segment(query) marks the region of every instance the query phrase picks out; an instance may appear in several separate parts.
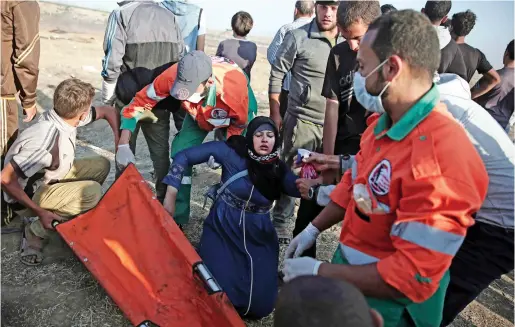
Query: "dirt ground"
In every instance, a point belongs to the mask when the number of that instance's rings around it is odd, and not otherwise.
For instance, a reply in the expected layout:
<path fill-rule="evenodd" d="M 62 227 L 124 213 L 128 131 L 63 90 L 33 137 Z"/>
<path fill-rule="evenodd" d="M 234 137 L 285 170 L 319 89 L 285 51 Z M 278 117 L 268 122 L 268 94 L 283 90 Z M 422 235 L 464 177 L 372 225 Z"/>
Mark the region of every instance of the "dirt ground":
<path fill-rule="evenodd" d="M 1 262 L 1 300 L 2 326 L 10 327 L 21 326 L 131 326 L 128 321 L 102 288 L 57 235 L 53 236 L 45 251 L 46 258 L 43 265 L 34 268 L 25 266 L 19 262 L 18 252 L 20 237 L 18 233 L 2 235 Z M 100 100 L 102 45 L 107 13 L 73 8 L 45 3 L 41 3 L 41 53 L 38 101 L 41 111 L 51 109 L 53 92 L 60 81 L 73 76 L 93 84 L 97 90 L 96 102 Z M 497 326 L 513 326 L 513 272 L 496 282 L 462 313 L 453 326 L 459 327 L 472 326 L 484 327 Z M 193 180 L 192 219 L 185 232 L 193 244 L 199 241 L 203 219 L 208 214 L 202 207 L 202 193 L 219 178 L 219 173 L 202 165 L 197 167 Z M 99 154 L 109 159 L 114 167 L 114 149 L 113 138 L 107 123 L 99 122 L 80 130 L 78 137 L 78 156 Z M 266 59 L 267 38 L 254 38 L 260 46 L 258 58 L 252 73 L 252 84 L 257 96 L 261 113 L 268 114 L 268 104 L 266 95 L 269 72 L 269 66 Z M 144 138 L 139 136 L 137 154 L 137 168 L 148 181 L 152 181 L 152 168 Z M 328 261 L 337 243 L 339 227 L 334 227 L 320 237 L 319 258 Z M 227 32 L 210 31 L 207 40 L 207 52 L 213 54 L 219 41 L 227 36 Z M 259 321 L 249 322 L 248 327 L 272 326 L 272 316 Z M 113 168 L 104 187 L 108 188 L 114 180 Z"/>

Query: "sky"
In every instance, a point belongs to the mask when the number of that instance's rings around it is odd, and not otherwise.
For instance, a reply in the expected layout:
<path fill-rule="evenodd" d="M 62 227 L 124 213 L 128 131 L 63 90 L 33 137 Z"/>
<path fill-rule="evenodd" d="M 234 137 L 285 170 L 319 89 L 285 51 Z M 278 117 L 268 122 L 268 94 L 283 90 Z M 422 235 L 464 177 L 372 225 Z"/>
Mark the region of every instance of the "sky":
<path fill-rule="evenodd" d="M 497 69 L 502 67 L 502 57 L 507 45 L 514 37 L 515 20 L 514 15 L 514 1 L 453 1 L 453 5 L 449 16 L 455 13 L 471 9 L 478 17 L 475 27 L 467 38 L 466 42 L 482 51 L 493 66 Z M 273 36 L 282 25 L 292 21 L 293 17 L 294 0 L 191 0 L 191 2 L 202 6 L 206 15 L 208 29 L 214 29 L 219 30 L 230 29 L 230 22 L 233 14 L 241 10 L 249 12 L 254 20 L 254 27 L 250 35 L 259 36 Z M 91 0 L 87 1 L 77 0 L 50 0 L 55 2 L 106 11 L 110 11 L 117 7 L 116 0 Z M 391 3 L 398 9 L 412 9 L 419 10 L 425 5 L 425 1 L 413 0 L 381 1 L 381 4 Z"/>

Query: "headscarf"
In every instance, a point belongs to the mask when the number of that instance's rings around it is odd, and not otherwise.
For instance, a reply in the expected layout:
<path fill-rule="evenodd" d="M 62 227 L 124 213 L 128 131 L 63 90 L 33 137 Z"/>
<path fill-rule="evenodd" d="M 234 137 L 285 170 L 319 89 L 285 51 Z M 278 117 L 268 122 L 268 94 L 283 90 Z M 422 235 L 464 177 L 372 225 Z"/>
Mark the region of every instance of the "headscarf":
<path fill-rule="evenodd" d="M 277 200 L 283 192 L 283 179 L 288 169 L 285 163 L 279 159 L 279 132 L 274 122 L 270 118 L 262 116 L 258 116 L 251 121 L 247 127 L 246 136 L 236 135 L 231 137 L 227 140 L 227 144 L 241 157 L 246 159 L 249 176 L 253 184 L 261 194 L 271 201 Z M 270 154 L 263 156 L 260 155 L 254 150 L 253 139 L 254 134 L 264 130 L 273 130 L 275 137 L 275 143 Z"/>

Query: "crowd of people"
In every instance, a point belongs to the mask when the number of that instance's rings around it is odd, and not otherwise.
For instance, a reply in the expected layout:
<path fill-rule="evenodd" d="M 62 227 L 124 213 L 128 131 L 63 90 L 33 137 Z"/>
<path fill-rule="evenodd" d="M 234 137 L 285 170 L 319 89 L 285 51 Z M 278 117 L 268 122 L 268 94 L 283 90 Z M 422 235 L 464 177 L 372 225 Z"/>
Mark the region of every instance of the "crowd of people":
<path fill-rule="evenodd" d="M 206 15 L 202 8 L 187 1 L 122 1 L 109 17 L 105 35 L 102 68 L 102 105 L 93 107 L 94 87 L 73 77 L 60 83 L 54 92 L 53 107 L 42 113 L 37 122 L 18 134 L 18 109 L 15 97 L 18 93 L 28 122 L 35 118 L 39 52 L 39 8 L 36 1 L 2 1 L 2 223 L 8 225 L 15 215 L 24 220 L 20 260 L 29 266 L 43 263 L 42 248 L 54 221 L 66 221 L 96 206 L 102 195 L 101 186 L 110 171 L 110 161 L 101 157 L 75 158 L 77 128 L 105 118 L 114 132 L 117 177 L 130 163 L 135 163 L 136 139 L 140 128 L 146 140 L 154 169 L 157 198 L 181 229 L 189 221 L 192 166 L 203 163 L 221 171 L 221 180 L 205 193 L 212 201 L 197 251 L 242 317 L 259 320 L 275 311 L 274 326 L 446 326 L 494 280 L 514 269 L 514 41 L 509 42 L 503 56 L 503 69 L 495 70 L 482 51 L 464 42 L 475 26 L 476 16 L 470 9 L 450 16 L 452 1 L 428 1 L 422 11 L 402 10 L 374 1 L 296 1 L 293 21 L 281 27 L 268 48 L 270 117 L 257 116 L 257 102 L 251 87 L 251 72 L 257 57 L 257 45 L 246 38 L 255 23 L 249 13 L 240 11 L 231 18 L 233 37 L 220 43 L 214 57 L 205 54 Z M 340 242 L 330 263 L 317 260 L 316 241 L 321 233 L 341 222 Z M 299 176 L 298 170 L 310 165 L 319 177 Z M 280 244 L 287 245 L 282 272 L 278 272 Z M 170 145 L 170 122 L 172 118 L 178 131 Z M 473 87 L 468 86 L 476 72 L 483 76 Z M 212 130 L 216 141 L 202 143 Z M 290 235 L 288 224 L 295 215 L 295 228 Z M 296 215 L 296 197 L 301 199 Z"/>

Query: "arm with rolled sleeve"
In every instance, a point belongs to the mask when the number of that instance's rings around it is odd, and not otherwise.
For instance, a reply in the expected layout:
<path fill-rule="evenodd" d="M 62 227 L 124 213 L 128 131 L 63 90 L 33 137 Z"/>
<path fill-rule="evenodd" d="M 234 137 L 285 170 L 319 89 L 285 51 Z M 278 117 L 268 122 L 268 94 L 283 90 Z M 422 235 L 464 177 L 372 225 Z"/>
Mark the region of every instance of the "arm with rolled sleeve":
<path fill-rule="evenodd" d="M 38 2 L 34 1 L 23 1 L 13 7 L 13 25 L 14 31 L 13 68 L 16 78 L 16 86 L 18 90 L 23 109 L 28 109 L 33 108 L 36 104 L 36 93 L 39 71 L 40 47 L 39 25 L 40 15 L 40 10 Z"/>
<path fill-rule="evenodd" d="M 269 83 L 269 94 L 280 94 L 282 87 L 282 82 L 286 74 L 292 69 L 297 53 L 297 41 L 293 33 L 291 31 L 286 34 L 283 42 L 279 48 L 277 52 L 275 60 L 272 65 L 270 78 Z"/>
<path fill-rule="evenodd" d="M 486 173 L 470 176 L 469 181 L 476 181 L 475 185 L 470 185 L 456 179 L 438 176 L 403 182 L 401 193 L 405 196 L 400 201 L 397 213 L 397 219 L 391 230 L 391 239 L 396 252 L 390 256 L 381 260 L 377 264 L 377 269 L 381 277 L 386 283 L 400 292 L 413 302 L 419 303 L 428 299 L 437 291 L 441 279 L 450 267 L 452 259 L 461 245 L 466 234 L 466 230 L 474 223 L 472 216 L 481 206 L 486 194 L 488 179 Z"/>
<path fill-rule="evenodd" d="M 105 33 L 103 47 L 105 56 L 102 63 L 102 70 L 101 74 L 103 78 L 102 91 L 102 97 L 103 103 L 106 103 L 113 97 L 117 80 L 120 74 L 120 70 L 122 65 L 125 52 L 127 37 L 124 27 L 119 14 L 120 10 L 114 10 L 110 15 L 108 19 L 106 31 Z"/>

